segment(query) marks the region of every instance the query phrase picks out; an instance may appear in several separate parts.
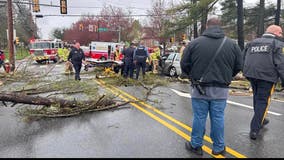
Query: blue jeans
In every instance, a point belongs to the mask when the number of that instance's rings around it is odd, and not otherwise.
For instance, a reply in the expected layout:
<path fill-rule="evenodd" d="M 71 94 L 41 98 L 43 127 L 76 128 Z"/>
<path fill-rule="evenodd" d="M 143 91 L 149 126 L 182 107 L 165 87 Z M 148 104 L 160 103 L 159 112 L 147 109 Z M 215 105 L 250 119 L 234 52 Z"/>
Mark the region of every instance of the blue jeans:
<path fill-rule="evenodd" d="M 209 111 L 209 114 L 211 127 L 210 136 L 213 142 L 213 149 L 216 153 L 223 150 L 225 146 L 224 137 L 224 112 L 226 105 L 226 99 L 217 99 L 212 100 L 202 99 L 192 98 L 193 120 L 193 124 L 191 136 L 191 145 L 194 147 L 202 147 L 203 143 L 203 137 L 205 133 L 206 123 L 207 116 Z"/>

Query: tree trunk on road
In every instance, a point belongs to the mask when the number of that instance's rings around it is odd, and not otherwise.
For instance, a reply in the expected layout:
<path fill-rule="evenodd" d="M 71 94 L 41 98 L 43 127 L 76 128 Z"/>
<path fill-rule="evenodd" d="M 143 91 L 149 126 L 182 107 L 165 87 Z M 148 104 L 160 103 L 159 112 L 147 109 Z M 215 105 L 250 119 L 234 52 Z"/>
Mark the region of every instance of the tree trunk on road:
<path fill-rule="evenodd" d="M 106 106 L 111 105 L 115 103 L 114 101 L 106 99 L 104 99 L 104 95 L 97 100 L 95 101 L 84 101 L 68 100 L 56 98 L 51 98 L 53 97 L 48 98 L 37 96 L 32 96 L 26 95 L 22 93 L 6 92 L 0 94 L 0 101 L 5 102 L 12 102 L 15 104 L 19 103 L 35 105 L 42 105 L 46 106 L 59 105 L 59 107 L 63 108 L 64 107 L 74 108 L 75 107 L 89 107 Z"/>

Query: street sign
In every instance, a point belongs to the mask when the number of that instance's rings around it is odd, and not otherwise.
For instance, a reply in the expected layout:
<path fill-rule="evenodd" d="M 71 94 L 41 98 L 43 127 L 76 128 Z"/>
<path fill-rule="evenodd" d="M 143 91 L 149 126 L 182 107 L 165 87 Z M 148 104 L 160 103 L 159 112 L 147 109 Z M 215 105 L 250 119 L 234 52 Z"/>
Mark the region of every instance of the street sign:
<path fill-rule="evenodd" d="M 99 28 L 98 30 L 99 32 L 103 32 L 108 31 L 108 28 Z"/>
<path fill-rule="evenodd" d="M 43 18 L 43 15 L 35 15 L 36 18 Z"/>

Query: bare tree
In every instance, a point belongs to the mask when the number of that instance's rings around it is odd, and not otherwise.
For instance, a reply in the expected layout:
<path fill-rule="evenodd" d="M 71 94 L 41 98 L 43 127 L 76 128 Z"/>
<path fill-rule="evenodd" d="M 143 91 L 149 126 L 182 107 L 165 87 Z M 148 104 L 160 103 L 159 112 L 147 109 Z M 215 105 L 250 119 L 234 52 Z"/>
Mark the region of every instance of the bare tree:
<path fill-rule="evenodd" d="M 163 21 L 165 18 L 165 0 L 160 0 L 158 1 L 153 1 L 152 6 L 152 10 L 148 10 L 148 14 L 151 15 L 150 18 L 151 37 L 154 39 L 156 39 L 161 42 L 164 41 L 164 38 L 161 36 L 164 29 Z"/>

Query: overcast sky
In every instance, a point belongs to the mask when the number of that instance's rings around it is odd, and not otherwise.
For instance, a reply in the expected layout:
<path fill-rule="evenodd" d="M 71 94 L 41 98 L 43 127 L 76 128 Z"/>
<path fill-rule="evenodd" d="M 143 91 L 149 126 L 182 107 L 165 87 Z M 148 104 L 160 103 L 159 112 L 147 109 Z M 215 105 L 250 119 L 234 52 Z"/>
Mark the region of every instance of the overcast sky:
<path fill-rule="evenodd" d="M 114 6 L 131 10 L 133 15 L 142 15 L 146 14 L 146 11 L 152 8 L 152 2 L 157 0 L 67 0 L 67 9 L 68 15 L 72 15 L 91 14 L 98 15 L 101 9 L 105 4 Z M 41 38 L 50 38 L 49 36 L 52 30 L 57 27 L 62 28 L 70 28 L 71 24 L 76 22 L 80 17 L 72 16 L 47 16 L 49 17 L 36 18 L 36 22 L 39 28 L 39 34 Z M 44 6 L 40 6 L 40 12 L 32 14 L 53 15 L 60 15 L 60 9 L 57 7 Z M 60 0 L 39 0 L 40 4 L 46 4 L 59 5 Z M 254 5 L 260 1 L 258 0 L 244 0 L 245 6 L 249 6 Z M 167 4 L 178 3 L 182 0 L 166 0 Z M 277 0 L 266 0 L 273 3 L 277 3 Z"/>

